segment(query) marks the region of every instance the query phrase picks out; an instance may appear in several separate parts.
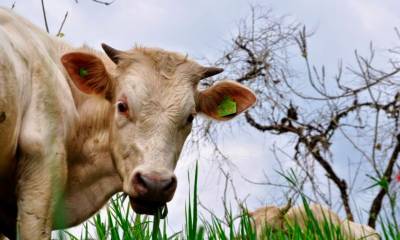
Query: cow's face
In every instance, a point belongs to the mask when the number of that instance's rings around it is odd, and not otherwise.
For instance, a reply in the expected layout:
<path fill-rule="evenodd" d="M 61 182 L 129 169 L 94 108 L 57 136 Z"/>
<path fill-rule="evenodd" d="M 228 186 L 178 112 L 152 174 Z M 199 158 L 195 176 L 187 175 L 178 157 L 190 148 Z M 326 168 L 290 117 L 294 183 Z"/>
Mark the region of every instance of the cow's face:
<path fill-rule="evenodd" d="M 64 55 L 62 61 L 75 85 L 84 93 L 101 95 L 109 100 L 112 106 L 110 129 L 110 147 L 114 162 L 123 182 L 123 191 L 130 196 L 132 208 L 138 213 L 154 214 L 156 210 L 163 206 L 172 199 L 177 183 L 174 170 L 184 143 L 191 130 L 193 118 L 200 113 L 217 120 L 228 120 L 250 107 L 256 100 L 255 95 L 248 88 L 231 81 L 223 81 L 203 91 L 197 91 L 198 81 L 218 73 L 223 69 L 202 66 L 178 54 L 164 51 L 159 49 L 136 48 L 128 52 L 119 51 L 103 44 L 103 48 L 109 57 L 115 64 L 105 67 L 103 60 L 91 54 L 76 52 Z M 236 110 L 230 114 L 221 110 L 227 101 L 236 103 Z"/>

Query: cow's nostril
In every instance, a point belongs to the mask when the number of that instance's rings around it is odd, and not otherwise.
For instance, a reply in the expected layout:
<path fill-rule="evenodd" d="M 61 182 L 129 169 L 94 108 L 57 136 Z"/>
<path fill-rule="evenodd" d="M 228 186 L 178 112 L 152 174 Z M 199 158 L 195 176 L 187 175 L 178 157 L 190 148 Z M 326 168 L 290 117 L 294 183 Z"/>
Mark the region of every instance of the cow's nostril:
<path fill-rule="evenodd" d="M 146 181 L 143 177 L 143 175 L 139 172 L 137 172 L 134 176 L 133 180 L 133 184 L 138 192 L 139 192 L 143 193 L 148 191 L 148 184 L 147 186 Z"/>
<path fill-rule="evenodd" d="M 166 191 L 174 190 L 176 187 L 176 182 L 177 184 L 176 177 L 175 176 L 171 177 L 168 181 L 165 181 L 165 183 L 163 187 L 162 188 L 163 191 L 168 192 Z"/>
<path fill-rule="evenodd" d="M 138 184 L 145 185 L 145 183 L 140 172 L 139 172 L 135 175 L 134 180 L 135 184 Z"/>

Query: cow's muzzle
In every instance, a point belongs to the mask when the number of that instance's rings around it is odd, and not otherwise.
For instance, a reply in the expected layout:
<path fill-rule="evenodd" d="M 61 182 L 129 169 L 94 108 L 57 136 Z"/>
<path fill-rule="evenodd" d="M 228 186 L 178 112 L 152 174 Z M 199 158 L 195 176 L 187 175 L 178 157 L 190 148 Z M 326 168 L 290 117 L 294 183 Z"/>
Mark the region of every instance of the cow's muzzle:
<path fill-rule="evenodd" d="M 162 174 L 155 172 L 146 173 L 141 171 L 138 171 L 133 174 L 132 182 L 135 194 L 130 197 L 131 206 L 136 213 L 141 214 L 155 215 L 158 211 L 165 214 L 166 203 L 171 200 L 175 192 L 177 186 L 177 182 L 176 178 L 174 174 Z"/>
<path fill-rule="evenodd" d="M 158 214 L 158 216 L 162 219 L 163 219 L 167 216 L 168 212 L 167 204 L 165 203 L 155 202 L 143 201 L 139 199 L 131 197 L 130 198 L 130 202 L 131 206 L 137 214 L 141 214 L 154 215 Z"/>

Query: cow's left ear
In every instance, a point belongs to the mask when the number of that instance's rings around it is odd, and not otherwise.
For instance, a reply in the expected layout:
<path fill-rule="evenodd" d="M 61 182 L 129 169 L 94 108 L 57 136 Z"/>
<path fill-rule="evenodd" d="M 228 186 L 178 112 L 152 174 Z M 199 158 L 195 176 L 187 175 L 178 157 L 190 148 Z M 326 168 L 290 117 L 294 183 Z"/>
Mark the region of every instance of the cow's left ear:
<path fill-rule="evenodd" d="M 76 87 L 86 94 L 93 94 L 100 95 L 111 101 L 112 96 L 112 92 L 113 86 L 112 81 L 101 59 L 96 56 L 92 54 L 85 53 L 79 52 L 71 52 L 73 53 L 68 53 L 62 56 L 61 61 L 69 75 L 71 79 L 74 83 Z"/>
<path fill-rule="evenodd" d="M 226 80 L 217 83 L 211 87 L 203 91 L 199 92 L 197 97 L 196 106 L 197 112 L 205 114 L 210 117 L 217 120 L 229 120 L 246 110 L 253 105 L 256 101 L 256 97 L 253 91 L 243 85 L 233 81 Z"/>

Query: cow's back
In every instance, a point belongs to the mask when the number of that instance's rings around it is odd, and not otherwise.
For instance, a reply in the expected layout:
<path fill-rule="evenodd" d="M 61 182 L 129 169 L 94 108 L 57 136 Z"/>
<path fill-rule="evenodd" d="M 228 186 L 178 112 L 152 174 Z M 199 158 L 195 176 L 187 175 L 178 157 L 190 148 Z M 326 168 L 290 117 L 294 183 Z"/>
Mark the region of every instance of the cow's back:
<path fill-rule="evenodd" d="M 341 221 L 338 215 L 328 208 L 318 204 L 312 204 L 308 206 L 312 215 L 316 222 L 322 226 L 326 223 L 332 224 L 334 226 L 339 226 Z M 301 229 L 305 229 L 307 224 L 311 219 L 308 217 L 310 217 L 307 213 L 305 206 L 301 205 L 302 206 L 297 206 L 290 209 L 285 216 L 286 221 L 291 225 L 298 224 Z"/>
<path fill-rule="evenodd" d="M 15 181 L 15 174 L 18 170 L 17 161 L 19 153 L 23 151 L 27 144 L 31 143 L 30 138 L 35 137 L 35 131 L 30 132 L 30 126 L 40 126 L 31 124 L 40 121 L 43 117 L 48 118 L 65 133 L 60 137 L 68 135 L 73 124 L 76 111 L 70 88 L 61 67 L 60 56 L 64 47 L 69 48 L 62 41 L 50 36 L 23 18 L 4 8 L 0 8 L 0 232 L 12 237 L 16 216 Z"/>
<path fill-rule="evenodd" d="M 381 239 L 379 235 L 376 231 L 376 230 L 372 228 L 367 225 L 365 225 L 353 222 L 348 220 L 345 220 L 341 223 L 340 228 L 341 232 L 346 239 L 353 240 L 363 239 L 366 240 L 377 240 Z"/>
<path fill-rule="evenodd" d="M 70 89 L 60 65 L 60 56 L 63 46 L 68 47 L 62 41 L 50 36 L 45 32 L 35 26 L 25 19 L 15 14 L 8 9 L 0 8 L 0 144 L 1 148 L 0 155 L 0 178 L 12 172 L 15 165 L 14 159 L 20 135 L 20 129 L 24 122 L 23 116 L 29 105 L 34 94 L 42 94 L 46 100 L 55 102 L 54 105 L 59 111 L 68 115 L 61 118 L 65 120 L 64 124 L 71 125 L 72 119 L 75 112 L 73 101 Z M 34 121 L 34 119 L 28 119 L 28 121 Z"/>
<path fill-rule="evenodd" d="M 25 126 L 29 126 L 29 123 L 38 120 L 33 118 L 27 119 L 23 117 L 36 110 L 29 106 L 36 98 L 36 101 L 46 101 L 48 106 L 53 106 L 47 111 L 52 112 L 56 111 L 64 116 L 57 116 L 60 126 L 61 125 L 67 125 L 62 128 L 66 133 L 73 124 L 76 111 L 70 88 L 68 84 L 61 66 L 60 57 L 64 48 L 70 47 L 57 38 L 52 37 L 32 24 L 27 20 L 15 14 L 8 9 L 0 8 L 0 147 L 0 183 L 9 183 L 8 178 L 15 173 L 16 163 L 16 151 L 21 148 L 21 142 L 23 142 L 23 131 L 21 134 L 21 128 Z M 42 108 L 41 112 L 48 110 Z M 29 133 L 24 135 L 29 137 Z"/>
<path fill-rule="evenodd" d="M 28 69 L 23 57 L 16 49 L 20 45 L 21 37 L 14 34 L 12 30 L 15 24 L 12 16 L 2 9 L 0 9 L 0 144 L 1 148 L 0 155 L 0 183 L 10 183 L 4 178 L 9 178 L 13 172 L 16 162 L 14 158 L 17 146 L 19 131 L 19 127 L 21 123 L 24 105 L 26 100 L 23 98 L 27 97 L 24 93 L 24 87 L 28 90 L 30 86 L 29 81 L 26 81 L 28 73 Z"/>
<path fill-rule="evenodd" d="M 14 176 L 17 162 L 16 159 L 16 153 L 20 127 L 22 120 L 23 110 L 27 96 L 23 93 L 29 93 L 23 89 L 29 90 L 30 86 L 30 82 L 26 81 L 28 74 L 28 70 L 27 65 L 21 55 L 22 54 L 15 49 L 20 45 L 17 41 L 21 41 L 21 37 L 14 37 L 11 34 L 15 21 L 9 13 L 0 8 L 0 147 L 0 226 L 0 232 L 13 237 L 15 226 L 8 220 L 16 217 L 15 185 Z M 16 38 L 14 42 L 12 38 Z"/>
<path fill-rule="evenodd" d="M 12 174 L 16 162 L 14 158 L 16 150 L 23 113 L 29 103 L 31 92 L 31 78 L 34 62 L 41 60 L 39 52 L 42 47 L 38 37 L 24 20 L 4 8 L 0 8 L 0 146 L 2 146 L 0 153 L 0 177 L 7 177 L 6 175 Z"/>

